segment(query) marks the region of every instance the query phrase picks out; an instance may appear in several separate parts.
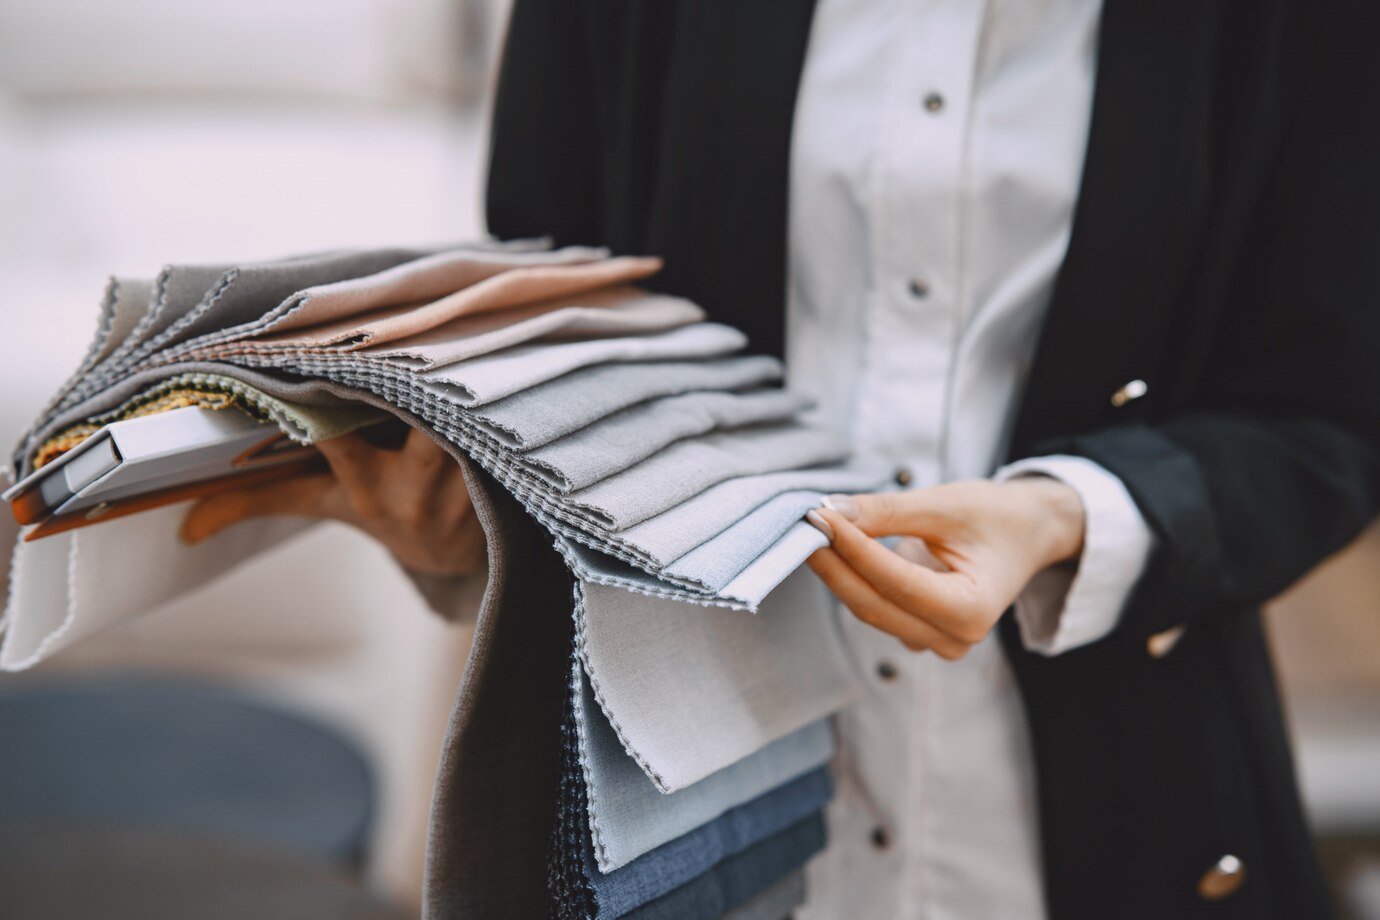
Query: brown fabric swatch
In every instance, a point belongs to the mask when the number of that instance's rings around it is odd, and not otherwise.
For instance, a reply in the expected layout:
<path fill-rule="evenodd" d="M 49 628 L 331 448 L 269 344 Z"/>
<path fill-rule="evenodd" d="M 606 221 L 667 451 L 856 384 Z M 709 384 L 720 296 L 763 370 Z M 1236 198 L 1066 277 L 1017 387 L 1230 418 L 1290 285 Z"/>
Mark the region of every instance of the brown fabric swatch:
<path fill-rule="evenodd" d="M 428 920 L 475 920 L 543 917 L 546 905 L 546 845 L 555 816 L 561 752 L 560 725 L 568 678 L 572 628 L 573 585 L 569 574 L 547 535 L 503 488 L 467 461 L 461 461 L 476 513 L 487 534 L 490 577 L 476 627 L 469 659 L 444 742 L 433 799 L 424 884 L 423 916 Z"/>

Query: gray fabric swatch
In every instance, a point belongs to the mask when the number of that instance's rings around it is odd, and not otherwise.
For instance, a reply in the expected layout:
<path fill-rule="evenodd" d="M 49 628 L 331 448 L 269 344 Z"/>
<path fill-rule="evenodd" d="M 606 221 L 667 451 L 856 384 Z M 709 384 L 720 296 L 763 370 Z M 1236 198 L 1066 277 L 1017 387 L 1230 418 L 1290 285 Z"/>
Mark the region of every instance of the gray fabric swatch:
<path fill-rule="evenodd" d="M 766 385 L 781 380 L 782 366 L 776 359 L 763 356 L 748 356 L 699 361 L 644 362 L 600 365 L 581 370 L 474 410 L 470 416 L 506 447 L 529 450 L 576 431 L 612 413 L 653 398 L 702 390 L 734 390 Z"/>
<path fill-rule="evenodd" d="M 602 713 L 657 789 L 665 794 L 688 788 L 769 744 L 842 709 L 859 697 L 861 686 L 839 638 L 828 593 L 811 571 L 798 571 L 767 597 L 757 614 L 701 607 L 581 581 L 577 641 L 588 678 Z"/>
<path fill-rule="evenodd" d="M 702 543 L 723 532 L 749 511 L 783 492 L 809 490 L 825 493 L 871 491 L 881 487 L 889 478 L 889 473 L 877 465 L 863 462 L 738 477 L 719 483 L 671 509 L 621 532 L 618 537 L 626 545 L 634 547 L 656 566 L 668 566 Z M 721 564 L 728 567 L 745 567 L 751 557 L 745 554 L 730 558 L 725 557 Z"/>
<path fill-rule="evenodd" d="M 202 332 L 242 323 L 264 314 L 265 304 L 275 304 L 307 286 L 370 274 L 426 253 L 415 250 L 373 250 L 349 252 L 333 252 L 241 266 L 169 266 L 159 275 L 153 308 L 136 326 L 127 340 L 91 373 L 71 395 L 85 397 L 155 352 Z"/>
<path fill-rule="evenodd" d="M 661 794 L 626 751 L 600 711 L 582 671 L 577 666 L 573 689 L 581 743 L 581 758 L 590 800 L 590 823 L 599 870 L 609 873 L 634 859 L 710 821 L 727 811 L 827 762 L 833 754 L 833 736 L 828 722 L 817 722 L 779 740 L 691 787 L 668 795 Z"/>
<path fill-rule="evenodd" d="M 847 446 L 830 431 L 789 423 L 708 434 L 679 441 L 630 468 L 566 496 L 571 507 L 583 509 L 602 526 L 619 532 L 689 499 L 720 482 L 734 477 L 810 467 L 842 461 L 850 454 Z"/>
<path fill-rule="evenodd" d="M 644 402 L 594 422 L 584 428 L 516 458 L 562 493 L 584 488 L 649 457 L 675 441 L 712 431 L 785 420 L 810 407 L 810 401 L 804 396 L 784 390 L 772 389 L 740 393 L 717 391 L 698 391 Z"/>
<path fill-rule="evenodd" d="M 112 278 L 106 302 L 103 306 L 102 317 L 99 323 L 97 338 L 90 352 L 86 366 L 91 366 L 103 359 L 128 338 L 151 303 L 154 295 L 154 283 L 151 279 L 133 278 Z"/>
<path fill-rule="evenodd" d="M 340 251 L 286 260 L 243 265 L 227 272 L 218 290 L 168 327 L 163 334 L 150 340 L 150 346 L 168 347 L 207 333 L 222 335 L 224 330 L 255 321 L 264 315 L 266 306 L 278 305 L 300 291 L 319 285 L 367 276 L 430 254 L 428 249 L 385 249 L 387 250 Z"/>
<path fill-rule="evenodd" d="M 509 495 L 465 460 L 461 464 L 488 546 L 488 584 L 475 629 L 468 661 L 443 742 L 427 835 L 422 915 L 427 920 L 507 920 L 514 917 L 542 917 L 546 906 L 546 846 L 555 811 L 561 757 L 560 728 L 569 683 L 571 603 L 569 577 L 542 530 L 527 518 Z"/>
<path fill-rule="evenodd" d="M 788 920 L 792 912 L 805 903 L 807 893 L 805 872 L 801 870 L 788 875 L 751 899 L 723 916 L 720 920 Z"/>
<path fill-rule="evenodd" d="M 741 332 L 720 324 L 700 323 L 663 333 L 563 343 L 520 346 L 494 354 L 420 373 L 419 378 L 430 385 L 454 390 L 449 395 L 457 404 L 466 407 L 481 406 L 590 365 L 624 361 L 662 361 L 719 357 L 741 349 L 746 343 L 746 338 Z"/>

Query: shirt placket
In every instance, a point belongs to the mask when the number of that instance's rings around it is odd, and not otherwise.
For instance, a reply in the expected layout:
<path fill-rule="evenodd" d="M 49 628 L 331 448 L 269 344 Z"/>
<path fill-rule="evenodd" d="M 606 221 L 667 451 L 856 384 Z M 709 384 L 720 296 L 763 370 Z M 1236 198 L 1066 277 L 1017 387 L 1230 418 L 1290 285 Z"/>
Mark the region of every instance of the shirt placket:
<path fill-rule="evenodd" d="M 940 481 L 954 349 L 964 316 L 962 232 L 964 171 L 974 68 L 986 4 L 972 0 L 943 0 L 929 4 L 924 16 L 900 16 L 906 26 L 887 80 L 883 142 L 879 157 L 873 210 L 872 290 L 868 299 L 865 390 L 859 400 L 859 441 L 895 462 L 898 485 L 914 488 Z M 933 743 L 931 709 L 942 702 L 944 673 L 932 656 L 903 653 L 894 691 L 910 700 L 908 771 L 889 793 L 889 809 L 909 815 L 907 839 L 897 840 L 906 855 L 903 917 L 931 916 L 925 868 L 933 791 L 928 780 Z"/>

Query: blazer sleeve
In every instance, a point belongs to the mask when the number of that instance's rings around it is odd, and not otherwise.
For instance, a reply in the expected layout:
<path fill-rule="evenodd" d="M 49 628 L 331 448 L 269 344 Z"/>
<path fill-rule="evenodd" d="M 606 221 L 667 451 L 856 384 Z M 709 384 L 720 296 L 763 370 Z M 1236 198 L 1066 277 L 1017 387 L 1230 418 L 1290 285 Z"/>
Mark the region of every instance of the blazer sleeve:
<path fill-rule="evenodd" d="M 512 4 L 493 103 L 485 209 L 488 232 L 501 239 L 549 236 L 555 245 L 599 244 L 600 154 L 593 75 L 579 3 L 574 0 L 517 0 Z"/>
<path fill-rule="evenodd" d="M 1115 637 L 1137 640 L 1225 609 L 1253 608 L 1274 596 L 1357 535 L 1380 509 L 1380 111 L 1372 97 L 1380 85 L 1380 59 L 1365 36 L 1376 35 L 1378 5 L 1364 1 L 1328 5 L 1315 41 L 1303 52 L 1298 89 L 1239 267 L 1200 393 L 1189 407 L 1150 424 L 1102 430 L 1036 447 L 1037 452 L 1079 453 L 1121 478 L 1157 537 L 1155 551 L 1128 602 Z"/>

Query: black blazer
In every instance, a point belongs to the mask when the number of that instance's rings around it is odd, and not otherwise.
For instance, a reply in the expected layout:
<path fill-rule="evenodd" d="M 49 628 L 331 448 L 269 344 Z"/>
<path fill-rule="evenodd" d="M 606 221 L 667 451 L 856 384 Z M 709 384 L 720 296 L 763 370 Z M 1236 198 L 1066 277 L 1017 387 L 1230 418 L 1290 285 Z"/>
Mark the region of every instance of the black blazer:
<path fill-rule="evenodd" d="M 1023 651 L 1007 617 L 1001 629 L 1029 714 L 1037 770 L 1047 895 L 1051 918 L 1316 918 L 1329 910 L 1302 812 L 1258 607 L 1356 535 L 1380 508 L 1380 57 L 1380 5 L 1370 0 L 1108 0 L 1103 20 L 1092 126 L 1072 236 L 1019 412 L 1012 456 L 1068 451 L 1092 458 L 1124 481 L 1160 542 L 1115 632 L 1105 640 L 1050 660 Z M 747 330 L 757 350 L 780 353 L 783 339 L 788 151 L 795 95 L 812 13 L 811 0 L 516 0 L 497 94 L 488 193 L 489 228 L 501 237 L 549 234 L 561 243 L 601 243 L 623 252 L 663 254 L 667 268 L 654 284 L 702 302 L 715 317 Z M 1211 903 L 1195 890 L 1204 872 L 1226 853 L 1245 862 L 1245 882 L 1233 895 Z M 1181 625 L 1182 640 L 1163 658 L 1149 653 L 1148 638 Z M 1148 382 L 1147 395 L 1118 407 L 1110 397 L 1133 378 Z"/>

